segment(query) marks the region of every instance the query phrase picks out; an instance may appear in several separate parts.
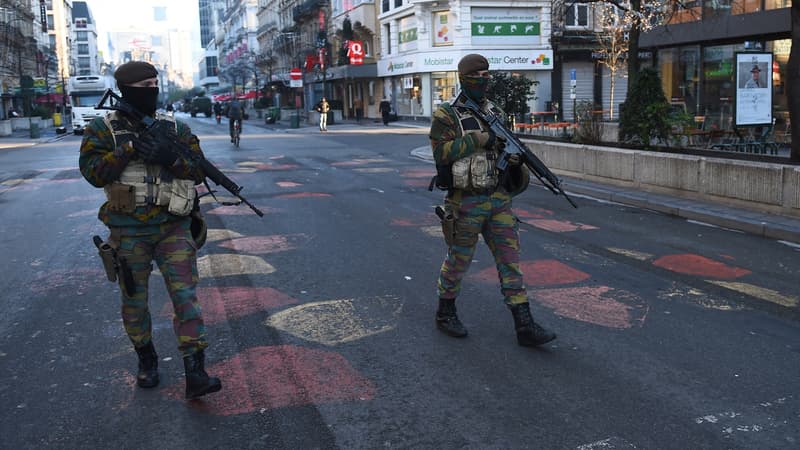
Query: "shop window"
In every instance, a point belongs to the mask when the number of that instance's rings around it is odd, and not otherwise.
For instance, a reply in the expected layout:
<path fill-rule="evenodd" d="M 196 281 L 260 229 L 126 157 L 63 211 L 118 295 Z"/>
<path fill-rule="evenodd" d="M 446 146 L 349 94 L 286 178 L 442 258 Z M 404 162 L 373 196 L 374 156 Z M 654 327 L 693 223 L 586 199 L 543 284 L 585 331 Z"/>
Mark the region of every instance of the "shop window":
<path fill-rule="evenodd" d="M 765 9 L 768 10 L 790 8 L 792 4 L 792 0 L 765 0 Z"/>
<path fill-rule="evenodd" d="M 734 15 L 752 13 L 757 12 L 761 10 L 761 0 L 733 0 L 731 6 L 731 14 Z"/>

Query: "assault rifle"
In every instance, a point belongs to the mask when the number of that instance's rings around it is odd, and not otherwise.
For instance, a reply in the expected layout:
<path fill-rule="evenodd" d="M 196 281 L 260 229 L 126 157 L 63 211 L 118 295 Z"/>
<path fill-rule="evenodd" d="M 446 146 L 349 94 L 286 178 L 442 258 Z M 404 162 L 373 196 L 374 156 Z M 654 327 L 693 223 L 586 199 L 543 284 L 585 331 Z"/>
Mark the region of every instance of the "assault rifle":
<path fill-rule="evenodd" d="M 462 93 L 458 97 L 465 107 L 472 111 L 475 115 L 488 125 L 497 138 L 504 141 L 505 147 L 497 160 L 496 165 L 501 174 L 505 174 L 508 168 L 510 155 L 518 154 L 525 165 L 543 185 L 556 195 L 561 194 L 575 209 L 577 206 L 561 187 L 561 182 L 534 153 L 511 132 L 507 129 L 498 116 L 490 111 L 484 112 L 474 100 Z"/>
<path fill-rule="evenodd" d="M 256 213 L 259 217 L 263 217 L 263 212 L 256 207 L 243 197 L 240 193 L 243 188 L 230 179 L 203 156 L 192 151 L 189 146 L 168 137 L 170 146 L 176 150 L 180 156 L 188 160 L 199 160 L 199 165 L 205 178 L 209 179 L 219 186 L 224 188 L 240 201 L 233 203 L 222 202 L 225 205 L 237 205 L 243 203 Z M 111 90 L 108 89 L 94 109 L 122 111 L 132 118 L 142 123 L 145 127 L 144 133 L 153 133 L 159 122 L 139 111 Z M 164 139 L 163 133 L 159 133 L 158 138 Z"/>

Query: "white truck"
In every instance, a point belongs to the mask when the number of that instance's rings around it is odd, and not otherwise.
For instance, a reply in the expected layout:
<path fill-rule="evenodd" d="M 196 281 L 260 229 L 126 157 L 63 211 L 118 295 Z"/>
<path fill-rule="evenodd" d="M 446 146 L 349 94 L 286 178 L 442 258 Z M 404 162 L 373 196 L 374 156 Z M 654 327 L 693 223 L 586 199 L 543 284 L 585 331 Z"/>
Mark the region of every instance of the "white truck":
<path fill-rule="evenodd" d="M 73 129 L 73 133 L 77 135 L 83 134 L 84 127 L 97 117 L 103 116 L 107 111 L 94 109 L 107 89 L 115 89 L 115 82 L 113 77 L 98 75 L 81 75 L 70 77 L 69 79 L 67 92 L 70 100 L 71 108 L 71 121 Z"/>

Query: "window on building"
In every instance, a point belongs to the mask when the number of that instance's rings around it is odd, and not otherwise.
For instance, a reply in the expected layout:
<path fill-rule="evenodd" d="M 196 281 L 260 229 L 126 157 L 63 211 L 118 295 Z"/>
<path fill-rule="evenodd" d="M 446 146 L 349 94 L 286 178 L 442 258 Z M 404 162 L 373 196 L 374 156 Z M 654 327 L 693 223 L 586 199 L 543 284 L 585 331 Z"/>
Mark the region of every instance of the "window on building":
<path fill-rule="evenodd" d="M 85 18 L 76 18 L 74 22 L 76 28 L 86 28 L 87 26 L 87 19 Z"/>
<path fill-rule="evenodd" d="M 88 41 L 88 32 L 86 31 L 77 31 L 75 35 L 76 37 L 76 41 L 84 42 Z"/>
<path fill-rule="evenodd" d="M 390 0 L 383 0 L 382 3 L 382 12 L 387 12 L 391 9 L 390 4 L 391 6 Z"/>
<path fill-rule="evenodd" d="M 85 43 L 79 43 L 77 48 L 79 56 L 80 55 L 89 55 L 89 45 Z"/>
<path fill-rule="evenodd" d="M 48 37 L 49 41 L 49 45 L 51 49 L 55 49 L 56 45 L 56 38 L 55 34 L 49 34 Z"/>
<path fill-rule="evenodd" d="M 54 17 L 52 14 L 48 14 L 47 17 L 48 30 L 54 30 Z"/>
<path fill-rule="evenodd" d="M 571 28 L 588 28 L 588 5 L 575 3 L 567 7 L 565 13 L 565 26 Z"/>
<path fill-rule="evenodd" d="M 386 55 L 391 54 L 391 26 L 389 23 L 385 24 L 384 25 L 384 32 L 385 38 L 381 41 L 385 42 L 386 46 L 384 50 L 385 50 Z"/>
<path fill-rule="evenodd" d="M 218 64 L 216 56 L 210 56 L 205 58 L 205 63 L 206 61 L 205 68 L 206 76 L 213 76 L 217 75 L 217 66 Z"/>
<path fill-rule="evenodd" d="M 397 8 L 401 7 L 403 4 L 403 0 L 394 0 L 394 7 Z"/>

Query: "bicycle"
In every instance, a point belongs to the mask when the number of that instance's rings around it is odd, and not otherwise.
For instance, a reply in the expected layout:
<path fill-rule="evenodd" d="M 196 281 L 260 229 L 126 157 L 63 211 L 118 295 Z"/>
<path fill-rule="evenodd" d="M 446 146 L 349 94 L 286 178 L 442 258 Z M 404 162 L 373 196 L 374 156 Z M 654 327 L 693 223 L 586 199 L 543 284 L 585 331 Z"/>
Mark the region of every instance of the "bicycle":
<path fill-rule="evenodd" d="M 238 148 L 239 147 L 241 130 L 241 124 L 239 119 L 235 119 L 234 121 L 233 132 L 233 141 L 234 145 Z"/>

